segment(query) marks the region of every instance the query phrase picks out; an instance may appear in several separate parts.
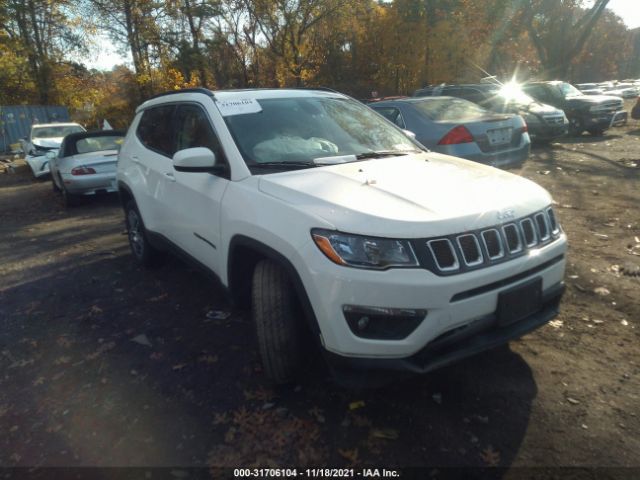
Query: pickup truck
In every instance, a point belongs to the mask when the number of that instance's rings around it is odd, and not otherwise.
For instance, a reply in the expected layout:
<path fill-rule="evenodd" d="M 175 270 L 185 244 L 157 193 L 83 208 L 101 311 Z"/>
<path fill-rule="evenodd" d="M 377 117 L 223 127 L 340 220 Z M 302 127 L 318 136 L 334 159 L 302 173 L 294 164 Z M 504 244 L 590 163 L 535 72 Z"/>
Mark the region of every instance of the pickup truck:
<path fill-rule="evenodd" d="M 628 114 L 623 108 L 623 102 L 621 98 L 615 96 L 601 95 L 586 95 L 569 83 L 560 81 L 549 81 L 545 82 L 533 82 L 523 85 L 522 89 L 532 97 L 539 101 L 562 109 L 569 121 L 569 134 L 576 137 L 586 131 L 595 136 L 600 135 L 608 128 L 626 123 Z"/>

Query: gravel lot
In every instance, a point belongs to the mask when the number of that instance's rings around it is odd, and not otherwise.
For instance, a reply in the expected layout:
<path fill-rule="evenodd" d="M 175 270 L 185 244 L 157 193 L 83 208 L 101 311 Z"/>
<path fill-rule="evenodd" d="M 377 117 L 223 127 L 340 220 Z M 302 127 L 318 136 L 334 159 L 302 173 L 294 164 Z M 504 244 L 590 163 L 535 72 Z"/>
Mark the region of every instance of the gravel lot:
<path fill-rule="evenodd" d="M 34 180 L 23 168 L 0 179 L 0 466 L 333 466 L 613 466 L 640 467 L 640 189 L 640 125 L 635 120 L 598 138 L 587 135 L 536 149 L 519 173 L 549 188 L 557 202 L 556 210 L 570 241 L 566 291 L 560 316 L 552 323 L 518 341 L 453 366 L 379 390 L 349 391 L 334 385 L 319 368 L 298 385 L 275 389 L 263 378 L 247 314 L 230 308 L 212 281 L 175 259 L 153 272 L 137 268 L 130 257 L 118 197 L 100 197 L 66 211 L 48 181 Z"/>

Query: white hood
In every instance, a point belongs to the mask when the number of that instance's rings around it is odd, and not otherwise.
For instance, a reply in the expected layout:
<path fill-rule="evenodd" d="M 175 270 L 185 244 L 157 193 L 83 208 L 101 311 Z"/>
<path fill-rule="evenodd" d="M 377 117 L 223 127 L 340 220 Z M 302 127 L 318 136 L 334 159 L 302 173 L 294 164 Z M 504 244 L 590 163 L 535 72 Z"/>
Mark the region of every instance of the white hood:
<path fill-rule="evenodd" d="M 59 148 L 61 144 L 64 137 L 41 138 L 34 137 L 32 143 L 41 147 L 54 148 Z"/>
<path fill-rule="evenodd" d="M 292 204 L 298 205 L 324 219 L 340 231 L 388 237 L 417 238 L 456 233 L 503 223 L 512 217 L 517 219 L 551 204 L 551 196 L 538 185 L 517 175 L 466 160 L 430 152 L 430 153 L 349 163 L 261 176 L 259 188 L 262 192 Z"/>

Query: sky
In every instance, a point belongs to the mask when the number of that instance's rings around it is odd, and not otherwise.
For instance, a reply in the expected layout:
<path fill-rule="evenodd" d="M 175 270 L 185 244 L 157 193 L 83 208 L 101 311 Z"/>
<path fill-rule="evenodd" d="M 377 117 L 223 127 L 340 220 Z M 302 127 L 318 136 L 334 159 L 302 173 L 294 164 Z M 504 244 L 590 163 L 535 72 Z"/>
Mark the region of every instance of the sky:
<path fill-rule="evenodd" d="M 94 68 L 100 70 L 110 70 L 115 65 L 124 63 L 131 64 L 130 56 L 123 57 L 117 53 L 116 49 L 112 43 L 107 37 L 103 37 L 99 42 L 101 48 L 93 58 L 84 63 L 89 68 Z M 611 9 L 615 13 L 622 18 L 627 27 L 631 29 L 640 27 L 640 0 L 610 0 L 607 8 Z"/>

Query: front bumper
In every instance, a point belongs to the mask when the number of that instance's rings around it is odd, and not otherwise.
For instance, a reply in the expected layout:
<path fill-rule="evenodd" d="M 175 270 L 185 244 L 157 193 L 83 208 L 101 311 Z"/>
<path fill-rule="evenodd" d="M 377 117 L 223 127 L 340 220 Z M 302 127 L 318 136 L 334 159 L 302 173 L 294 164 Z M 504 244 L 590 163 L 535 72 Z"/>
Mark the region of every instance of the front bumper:
<path fill-rule="evenodd" d="M 628 115 L 627 111 L 621 110 L 611 114 L 599 114 L 587 117 L 584 120 L 584 126 L 586 130 L 605 130 L 613 126 L 620 126 L 626 124 Z"/>
<path fill-rule="evenodd" d="M 363 358 L 347 357 L 330 353 L 325 354 L 329 363 L 339 380 L 349 384 L 351 378 L 363 370 L 377 372 L 373 375 L 379 381 L 384 379 L 384 373 L 424 374 L 501 345 L 518 338 L 538 328 L 557 316 L 559 309 L 559 304 L 565 289 L 563 281 L 545 290 L 543 294 L 542 308 L 537 312 L 517 322 L 507 326 L 498 326 L 495 312 L 478 319 L 463 330 L 449 336 L 435 339 L 414 355 L 405 358 L 393 359 Z"/>
<path fill-rule="evenodd" d="M 70 193 L 76 195 L 94 195 L 98 193 L 110 193 L 117 192 L 116 172 L 110 172 L 101 174 L 81 175 L 75 176 L 68 174 L 62 174 L 62 179 L 66 190 Z"/>
<path fill-rule="evenodd" d="M 26 155 L 25 160 L 31 169 L 33 174 L 37 178 L 39 178 L 50 174 L 49 161 L 45 156 L 41 155 L 31 156 L 33 155 Z"/>
<path fill-rule="evenodd" d="M 492 266 L 454 275 L 440 276 L 422 268 L 373 271 L 338 266 L 329 261 L 313 243 L 307 244 L 300 253 L 308 268 L 298 270 L 318 324 L 323 345 L 327 351 L 344 357 L 378 359 L 403 359 L 415 355 L 437 339 L 468 328 L 480 320 L 496 313 L 500 293 L 538 277 L 542 280 L 541 291 L 546 292 L 563 281 L 565 268 L 566 238 L 563 233 L 558 239 L 527 254 Z M 396 340 L 363 338 L 354 334 L 347 323 L 343 310 L 344 305 L 398 309 L 417 309 L 427 311 L 426 317 L 407 337 Z"/>
<path fill-rule="evenodd" d="M 547 141 L 566 136 L 568 132 L 568 123 L 552 125 L 538 124 L 529 123 L 528 125 L 530 138 L 533 142 L 538 141 Z"/>

